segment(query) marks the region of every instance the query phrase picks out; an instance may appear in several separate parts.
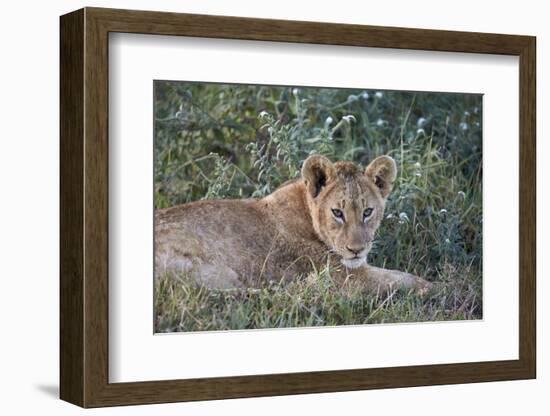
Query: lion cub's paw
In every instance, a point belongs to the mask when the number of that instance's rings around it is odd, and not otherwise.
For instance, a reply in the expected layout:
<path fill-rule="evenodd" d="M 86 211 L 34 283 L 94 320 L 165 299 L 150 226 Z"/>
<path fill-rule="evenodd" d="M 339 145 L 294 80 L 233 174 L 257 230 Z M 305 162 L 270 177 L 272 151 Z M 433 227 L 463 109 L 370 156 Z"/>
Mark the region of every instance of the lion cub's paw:
<path fill-rule="evenodd" d="M 395 283 L 400 286 L 410 290 L 418 294 L 423 296 L 429 293 L 433 287 L 432 283 L 418 276 L 407 273 L 403 273 L 400 277 Z"/>

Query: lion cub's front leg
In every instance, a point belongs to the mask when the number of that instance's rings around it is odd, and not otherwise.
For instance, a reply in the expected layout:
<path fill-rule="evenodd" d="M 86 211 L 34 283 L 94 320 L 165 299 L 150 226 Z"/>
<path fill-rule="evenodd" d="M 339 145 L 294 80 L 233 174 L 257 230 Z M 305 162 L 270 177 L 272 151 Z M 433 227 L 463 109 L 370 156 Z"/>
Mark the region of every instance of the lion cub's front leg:
<path fill-rule="evenodd" d="M 355 282 L 363 284 L 369 288 L 376 291 L 383 290 L 393 290 L 401 288 L 418 290 L 421 293 L 425 293 L 432 287 L 431 283 L 417 276 L 408 273 L 395 270 L 385 269 L 367 265 L 359 269 L 353 270 L 352 276 L 353 275 Z"/>
<path fill-rule="evenodd" d="M 431 288 L 432 284 L 420 277 L 404 272 L 394 270 L 384 269 L 368 265 L 366 267 L 367 276 L 370 281 L 375 284 L 381 289 L 389 289 L 389 290 L 401 288 L 410 289 L 415 289 L 423 293 L 427 291 Z"/>

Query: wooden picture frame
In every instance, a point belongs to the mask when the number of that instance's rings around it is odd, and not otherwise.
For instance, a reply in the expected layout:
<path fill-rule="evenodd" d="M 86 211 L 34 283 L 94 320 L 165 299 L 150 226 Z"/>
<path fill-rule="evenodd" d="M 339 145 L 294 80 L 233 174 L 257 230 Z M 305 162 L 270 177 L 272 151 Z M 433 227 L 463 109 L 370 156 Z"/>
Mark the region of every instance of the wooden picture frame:
<path fill-rule="evenodd" d="M 60 395 L 62 399 L 83 407 L 91 407 L 344 391 L 536 378 L 535 275 L 536 232 L 535 65 L 536 42 L 534 37 L 522 36 L 336 24 L 92 8 L 86 8 L 62 16 L 60 22 L 61 105 L 60 208 Z M 519 56 L 520 71 L 519 114 L 520 120 L 519 241 L 519 360 L 514 360 L 297 373 L 122 383 L 109 383 L 108 374 L 108 89 L 108 36 L 110 32 L 305 43 L 509 55 Z"/>

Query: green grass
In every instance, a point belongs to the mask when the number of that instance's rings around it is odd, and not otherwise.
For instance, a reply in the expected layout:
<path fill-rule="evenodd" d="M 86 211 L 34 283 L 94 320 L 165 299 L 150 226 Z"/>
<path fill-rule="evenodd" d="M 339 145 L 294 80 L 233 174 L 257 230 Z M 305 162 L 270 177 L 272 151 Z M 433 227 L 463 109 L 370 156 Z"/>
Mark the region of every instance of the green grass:
<path fill-rule="evenodd" d="M 448 266 L 440 275 L 443 283 L 428 294 L 421 295 L 401 289 L 390 292 L 368 293 L 351 284 L 341 287 L 335 284 L 326 270 L 283 285 L 274 282 L 260 289 L 211 290 L 197 285 L 184 276 L 166 275 L 157 281 L 155 303 L 158 313 L 156 319 L 156 332 L 197 331 L 243 329 L 354 325 L 378 323 L 387 323 L 479 319 L 479 278 L 469 270 L 457 271 Z"/>
<path fill-rule="evenodd" d="M 291 284 L 276 285 L 253 291 L 218 292 L 198 287 L 184 276 L 166 275 L 155 282 L 156 331 L 185 331 L 447 320 L 458 319 L 478 319 L 482 317 L 482 187 L 481 96 L 467 94 L 393 92 L 389 91 L 230 85 L 159 81 L 155 85 L 155 208 L 162 208 L 200 199 L 263 197 L 287 180 L 298 176 L 302 161 L 310 154 L 320 153 L 334 160 L 351 160 L 364 166 L 377 155 L 388 154 L 395 158 L 399 169 L 398 178 L 386 208 L 385 216 L 368 259 L 371 264 L 415 273 L 437 284 L 433 292 L 423 298 L 412 293 L 370 294 L 351 288 L 338 288 L 330 282 L 330 271 L 301 277 Z"/>

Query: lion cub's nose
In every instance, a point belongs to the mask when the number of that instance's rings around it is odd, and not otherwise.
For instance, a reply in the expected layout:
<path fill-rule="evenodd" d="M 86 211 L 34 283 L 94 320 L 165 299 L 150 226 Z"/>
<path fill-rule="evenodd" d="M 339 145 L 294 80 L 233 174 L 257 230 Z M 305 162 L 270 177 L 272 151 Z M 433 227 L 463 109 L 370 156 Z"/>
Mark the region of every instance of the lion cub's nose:
<path fill-rule="evenodd" d="M 357 255 L 363 250 L 363 246 L 346 246 L 346 249 L 355 255 Z"/>

